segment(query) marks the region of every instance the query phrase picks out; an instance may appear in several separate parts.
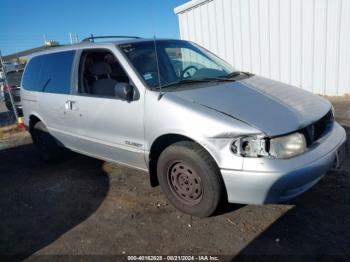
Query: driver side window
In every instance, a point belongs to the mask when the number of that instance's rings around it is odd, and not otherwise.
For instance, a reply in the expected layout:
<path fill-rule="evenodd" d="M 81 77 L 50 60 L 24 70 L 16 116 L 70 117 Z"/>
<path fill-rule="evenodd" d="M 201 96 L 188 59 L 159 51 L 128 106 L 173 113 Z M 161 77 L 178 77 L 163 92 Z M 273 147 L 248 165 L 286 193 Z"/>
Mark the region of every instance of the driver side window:
<path fill-rule="evenodd" d="M 92 49 L 83 51 L 80 59 L 79 72 L 78 93 L 81 94 L 97 96 L 102 97 L 109 97 L 118 98 L 118 84 L 129 84 L 130 81 L 129 78 L 120 64 L 114 55 L 114 54 L 107 50 L 103 49 Z"/>

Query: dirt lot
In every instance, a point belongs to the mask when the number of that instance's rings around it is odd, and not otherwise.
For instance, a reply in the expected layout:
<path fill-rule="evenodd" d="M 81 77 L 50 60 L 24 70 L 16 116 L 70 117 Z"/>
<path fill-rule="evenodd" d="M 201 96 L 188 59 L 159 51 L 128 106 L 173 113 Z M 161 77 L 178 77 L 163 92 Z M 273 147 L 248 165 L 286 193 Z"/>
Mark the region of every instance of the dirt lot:
<path fill-rule="evenodd" d="M 10 134 L 7 131 L 2 135 L 0 157 L 0 255 L 18 255 L 7 257 L 33 260 L 50 257 L 37 255 L 111 255 L 124 254 L 155 255 L 159 254 L 186 255 L 192 254 L 227 255 L 224 259 L 248 257 L 244 255 L 280 255 L 291 258 L 290 255 L 303 255 L 307 260 L 322 255 L 328 255 L 328 259 L 350 259 L 350 159 L 345 164 L 341 170 L 332 171 L 311 190 L 286 204 L 258 206 L 250 205 L 230 205 L 216 216 L 204 219 L 195 218 L 182 214 L 169 205 L 158 188 L 150 188 L 147 174 L 120 166 L 78 155 L 74 156 L 62 163 L 50 166 L 42 163 L 39 159 L 26 132 Z M 345 126 L 350 126 L 350 99 L 331 99 L 336 109 L 337 118 Z M 282 257 L 274 256 L 276 261 Z M 105 257 L 97 256 L 98 260 Z"/>

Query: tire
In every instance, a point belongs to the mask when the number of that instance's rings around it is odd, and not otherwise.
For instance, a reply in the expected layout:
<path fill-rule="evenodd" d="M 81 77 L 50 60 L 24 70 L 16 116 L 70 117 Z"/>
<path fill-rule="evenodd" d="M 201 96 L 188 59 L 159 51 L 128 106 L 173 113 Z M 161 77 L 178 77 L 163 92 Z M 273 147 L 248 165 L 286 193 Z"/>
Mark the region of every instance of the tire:
<path fill-rule="evenodd" d="M 63 158 L 65 151 L 63 147 L 59 145 L 57 140 L 51 135 L 48 132 L 45 126 L 42 122 L 38 121 L 30 131 L 34 146 L 35 146 L 42 160 L 47 163 L 54 163 L 59 161 Z"/>
<path fill-rule="evenodd" d="M 157 174 L 160 185 L 163 192 L 170 202 L 179 210 L 190 215 L 201 217 L 207 217 L 213 214 L 218 207 L 223 196 L 224 188 L 220 171 L 216 163 L 207 151 L 197 144 L 192 142 L 184 141 L 175 143 L 166 148 L 161 154 L 157 163 Z"/>

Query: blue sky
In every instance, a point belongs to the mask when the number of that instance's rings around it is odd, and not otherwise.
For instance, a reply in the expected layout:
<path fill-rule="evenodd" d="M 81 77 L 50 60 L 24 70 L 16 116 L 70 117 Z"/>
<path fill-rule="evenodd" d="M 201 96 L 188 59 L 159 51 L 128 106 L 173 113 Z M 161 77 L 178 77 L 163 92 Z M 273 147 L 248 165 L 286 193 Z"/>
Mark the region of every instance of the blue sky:
<path fill-rule="evenodd" d="M 146 37 L 152 37 L 155 33 L 157 37 L 179 38 L 179 29 L 177 16 L 173 12 L 173 8 L 189 1 L 186 0 L 87 0 L 1 0 L 1 8 L 2 24 L 0 32 L 0 48 L 3 55 L 39 46 L 43 44 L 43 35 L 46 34 L 48 39 L 57 41 L 61 44 L 69 43 L 69 32 L 76 32 L 81 40 L 92 33 L 95 35 L 136 35 Z"/>

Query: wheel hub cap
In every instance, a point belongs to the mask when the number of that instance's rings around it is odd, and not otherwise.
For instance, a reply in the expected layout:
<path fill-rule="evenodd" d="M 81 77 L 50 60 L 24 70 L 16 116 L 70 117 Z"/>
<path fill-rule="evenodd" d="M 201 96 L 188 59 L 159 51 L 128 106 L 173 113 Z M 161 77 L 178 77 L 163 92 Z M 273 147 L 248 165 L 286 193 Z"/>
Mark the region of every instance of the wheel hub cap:
<path fill-rule="evenodd" d="M 200 177 L 196 173 L 190 166 L 185 163 L 181 162 L 176 162 L 172 164 L 168 171 L 168 183 L 171 190 L 176 197 L 183 203 L 189 205 L 194 205 L 200 202 L 202 198 L 202 187 Z"/>

